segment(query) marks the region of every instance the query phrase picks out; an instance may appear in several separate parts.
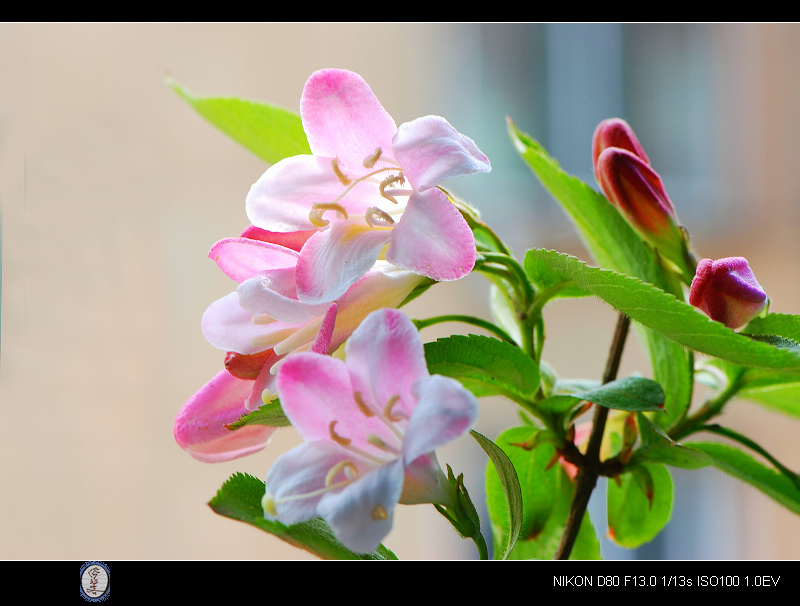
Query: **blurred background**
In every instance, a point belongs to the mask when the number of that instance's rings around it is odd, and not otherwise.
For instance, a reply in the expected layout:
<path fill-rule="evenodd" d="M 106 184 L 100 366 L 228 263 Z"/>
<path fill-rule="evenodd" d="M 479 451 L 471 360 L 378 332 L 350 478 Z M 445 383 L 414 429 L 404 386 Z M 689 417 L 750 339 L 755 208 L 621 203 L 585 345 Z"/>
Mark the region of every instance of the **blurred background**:
<path fill-rule="evenodd" d="M 474 140 L 493 162 L 493 173 L 454 180 L 447 185 L 478 208 L 521 257 L 528 247 L 550 247 L 591 261 L 566 218 L 512 149 L 506 133 L 505 116 L 542 143 L 565 169 L 592 184 L 590 142 L 595 125 L 605 117 L 621 116 L 632 125 L 664 182 L 700 257 L 746 256 L 771 299 L 773 312 L 800 313 L 798 258 L 800 219 L 800 26 L 793 24 L 271 24 L 68 24 L 0 23 L 0 187 L 2 250 L 0 343 L 0 559 L 302 559 L 310 556 L 250 527 L 215 515 L 206 504 L 232 472 L 241 471 L 263 478 L 274 458 L 298 442 L 292 429 L 280 430 L 261 454 L 211 466 L 193 460 L 174 443 L 171 424 L 182 404 L 222 366 L 224 353 L 211 348 L 199 330 L 205 307 L 234 288 L 206 254 L 215 240 L 237 234 L 246 226 L 244 195 L 267 166 L 202 119 L 164 83 L 168 76 L 198 95 L 243 97 L 297 109 L 304 81 L 316 68 L 341 67 L 360 72 L 398 123 L 437 113 Z M 677 473 L 673 519 L 659 539 L 633 552 L 602 542 L 608 559 L 800 559 L 800 519 L 768 498 L 713 469 Z M 600 379 L 616 316 L 605 304 L 584 298 L 548 306 L 545 358 L 562 376 Z M 399 507 L 394 528 L 385 542 L 402 559 L 471 559 L 477 554 L 430 505 Z M 733 402 L 722 421 L 759 441 L 790 468 L 800 469 L 800 422 L 744 402 Z M 435 287 L 406 310 L 416 318 L 447 312 L 488 315 L 487 283 L 478 275 Z M 482 502 L 486 456 L 473 440 L 464 438 L 440 452 L 440 460 L 463 472 L 474 501 Z M 483 399 L 477 429 L 492 439 L 517 418 L 510 403 Z M 629 340 L 620 374 L 650 373 L 636 340 Z M 602 484 L 590 504 L 595 526 L 603 532 Z M 423 330 L 425 341 L 464 329 L 447 325 Z"/>

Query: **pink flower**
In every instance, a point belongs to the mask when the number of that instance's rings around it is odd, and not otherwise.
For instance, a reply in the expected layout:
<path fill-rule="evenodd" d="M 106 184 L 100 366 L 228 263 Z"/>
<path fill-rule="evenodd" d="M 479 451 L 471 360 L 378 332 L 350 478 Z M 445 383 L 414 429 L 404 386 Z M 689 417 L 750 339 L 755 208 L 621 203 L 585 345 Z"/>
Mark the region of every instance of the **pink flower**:
<path fill-rule="evenodd" d="M 174 433 L 177 442 L 194 457 L 207 462 L 224 461 L 249 454 L 265 446 L 272 428 L 241 428 L 232 432 L 224 428 L 246 412 L 274 399 L 274 376 L 284 357 L 296 352 L 309 350 L 324 354 L 332 352 L 341 345 L 369 312 L 384 307 L 397 307 L 424 279 L 414 273 L 396 268 L 383 261 L 378 262 L 336 302 L 313 305 L 301 302 L 296 298 L 295 267 L 299 254 L 296 250 L 273 243 L 274 234 L 250 228 L 243 233 L 252 237 L 229 238 L 217 242 L 208 254 L 228 276 L 240 283 L 237 290 L 211 304 L 203 316 L 202 329 L 205 337 L 212 345 L 226 352 L 225 369 L 189 400 L 176 418 Z M 278 234 L 278 239 L 293 245 L 302 245 L 303 236 L 299 234 Z M 237 434 L 252 436 L 245 449 L 236 438 Z"/>
<path fill-rule="evenodd" d="M 301 250 L 297 265 L 297 299 L 313 304 L 335 300 L 370 269 L 385 249 L 385 259 L 392 264 L 438 281 L 459 279 L 474 268 L 476 253 L 473 234 L 461 214 L 438 185 L 443 179 L 491 170 L 489 161 L 472 140 L 456 131 L 443 117 L 427 116 L 397 126 L 361 76 L 347 70 L 325 69 L 314 73 L 305 84 L 299 110 L 313 155 L 292 156 L 271 166 L 251 188 L 245 204 L 251 224 L 274 232 L 316 230 Z"/>
<path fill-rule="evenodd" d="M 400 311 L 385 309 L 370 314 L 345 344 L 345 360 L 311 353 L 297 354 L 284 361 L 277 376 L 277 388 L 285 413 L 306 442 L 278 458 L 268 474 L 263 502 L 266 517 L 290 525 L 316 517 L 324 518 L 342 543 L 357 552 L 372 552 L 391 529 L 394 505 L 429 502 L 452 506 L 453 499 L 434 452 L 436 448 L 464 434 L 477 419 L 477 399 L 457 381 L 428 373 L 422 342 L 412 322 Z"/>
<path fill-rule="evenodd" d="M 695 277 L 692 281 L 689 298 L 690 304 L 700 309 L 712 319 L 720 322 L 733 329 L 743 326 L 762 312 L 767 307 L 768 297 L 757 281 L 745 258 L 739 257 L 731 257 L 717 260 L 703 259 L 698 263 Z"/>

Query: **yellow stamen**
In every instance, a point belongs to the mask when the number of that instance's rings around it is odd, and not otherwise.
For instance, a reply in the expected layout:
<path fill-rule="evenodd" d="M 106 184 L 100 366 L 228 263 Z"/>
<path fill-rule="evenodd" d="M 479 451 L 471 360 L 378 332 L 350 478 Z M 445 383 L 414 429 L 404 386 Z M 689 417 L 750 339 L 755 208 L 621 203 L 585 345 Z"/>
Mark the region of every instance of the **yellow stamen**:
<path fill-rule="evenodd" d="M 370 434 L 367 439 L 369 443 L 386 452 L 394 454 L 398 454 L 399 453 L 398 449 L 391 446 L 378 436 L 374 434 Z"/>
<path fill-rule="evenodd" d="M 350 439 L 340 436 L 335 432 L 334 427 L 339 422 L 335 420 L 330 423 L 329 428 L 329 433 L 332 440 L 338 444 L 342 446 L 346 446 L 350 445 L 351 441 Z"/>
<path fill-rule="evenodd" d="M 389 517 L 386 511 L 381 505 L 376 505 L 373 509 L 371 513 L 371 517 L 375 520 L 385 520 Z"/>
<path fill-rule="evenodd" d="M 406 182 L 401 172 L 399 175 L 391 175 L 382 181 L 379 186 L 380 195 L 385 198 L 396 204 L 398 203 L 394 196 L 385 191 L 388 186 L 396 183 L 402 185 Z"/>
<path fill-rule="evenodd" d="M 325 486 L 331 486 L 339 472 L 344 471 L 347 480 L 352 480 L 358 477 L 358 471 L 355 465 L 351 461 L 344 459 L 331 468 L 325 478 Z"/>
<path fill-rule="evenodd" d="M 267 514 L 271 516 L 277 516 L 277 512 L 276 503 L 274 496 L 270 493 L 265 493 L 261 501 L 263 511 Z"/>
<path fill-rule="evenodd" d="M 356 391 L 354 394 L 354 398 L 357 405 L 360 411 L 367 417 L 371 417 L 375 415 L 374 411 L 372 411 L 364 401 L 360 392 Z"/>
<path fill-rule="evenodd" d="M 400 395 L 393 395 L 389 400 L 386 405 L 384 409 L 384 414 L 389 421 L 397 422 L 407 418 L 407 416 L 401 412 L 402 413 L 394 413 L 392 409 L 396 403 L 400 400 Z"/>
<path fill-rule="evenodd" d="M 366 211 L 365 218 L 366 222 L 372 227 L 389 227 L 393 226 L 395 222 L 389 214 L 382 210 L 376 207 L 371 207 Z"/>
<path fill-rule="evenodd" d="M 339 165 L 339 158 L 335 158 L 331 160 L 331 165 L 334 173 L 342 184 L 346 186 L 351 184 L 352 180 L 342 171 Z"/>
<path fill-rule="evenodd" d="M 372 168 L 381 156 L 382 154 L 382 147 L 377 147 L 372 155 L 366 157 L 363 162 L 363 166 L 366 168 Z"/>

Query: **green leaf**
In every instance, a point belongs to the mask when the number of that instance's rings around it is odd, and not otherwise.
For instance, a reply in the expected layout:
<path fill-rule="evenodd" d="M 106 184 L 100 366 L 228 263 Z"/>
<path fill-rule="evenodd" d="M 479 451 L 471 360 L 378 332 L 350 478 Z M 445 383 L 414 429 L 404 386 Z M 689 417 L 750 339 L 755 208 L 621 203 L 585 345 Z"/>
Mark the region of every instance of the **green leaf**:
<path fill-rule="evenodd" d="M 540 377 L 538 368 L 534 361 L 518 347 L 508 342 L 481 335 L 456 335 L 425 344 L 425 355 L 430 373 L 451 377 L 458 380 L 477 396 L 503 395 L 521 403 L 529 402 L 539 388 Z"/>
<path fill-rule="evenodd" d="M 551 158 L 540 144 L 509 122 L 508 129 L 515 148 L 543 185 L 571 218 L 588 249 L 600 266 L 639 278 L 669 292 L 680 293 L 680 284 L 668 278 L 653 252 L 631 228 L 604 196 L 579 179 L 564 172 L 555 160 Z M 666 414 L 662 422 L 666 425 L 682 417 L 690 405 L 693 386 L 693 361 L 691 353 L 667 337 L 638 325 L 636 329 L 644 343 L 653 368 L 653 378 L 665 388 Z M 526 257 L 525 265 L 535 262 Z"/>
<path fill-rule="evenodd" d="M 291 426 L 290 422 L 283 412 L 279 400 L 277 398 L 268 404 L 263 405 L 256 410 L 243 415 L 235 422 L 227 425 L 228 429 L 233 430 L 252 425 L 261 425 L 273 427 L 282 427 Z"/>
<path fill-rule="evenodd" d="M 628 411 L 662 411 L 664 404 L 664 391 L 656 381 L 640 377 L 630 377 L 613 381 L 591 390 L 575 392 L 571 396 L 580 400 L 584 400 L 612 409 Z"/>
<path fill-rule="evenodd" d="M 225 482 L 209 505 L 217 514 L 252 525 L 316 556 L 327 559 L 397 560 L 391 551 L 382 545 L 372 554 L 358 554 L 350 550 L 340 543 L 325 522 L 320 519 L 315 519 L 296 525 L 286 526 L 278 522 L 273 522 L 264 518 L 261 502 L 265 489 L 264 482 L 245 473 L 236 473 Z"/>
<path fill-rule="evenodd" d="M 737 392 L 736 397 L 757 403 L 771 410 L 795 417 L 800 419 L 800 376 L 767 371 L 760 369 L 748 369 L 742 376 L 742 388 Z"/>
<path fill-rule="evenodd" d="M 800 372 L 800 355 L 793 351 L 757 341 L 735 332 L 718 322 L 713 321 L 683 301 L 655 286 L 632 277 L 609 270 L 589 266 L 571 255 L 537 249 L 528 251 L 528 255 L 538 256 L 566 279 L 572 279 L 579 285 L 605 301 L 634 320 L 688 348 L 741 365 L 770 368 L 783 371 Z"/>
<path fill-rule="evenodd" d="M 500 540 L 495 540 L 495 559 L 506 559 L 513 548 L 521 530 L 523 518 L 523 503 L 520 483 L 513 463 L 502 449 L 486 437 L 471 429 L 472 435 L 488 455 L 492 464 L 489 468 L 497 475 L 502 491 L 494 492 L 495 498 L 503 498 L 506 505 L 502 512 L 495 506 L 495 518 L 503 521 L 501 523 L 505 529 Z M 495 525 L 493 521 L 493 533 Z"/>
<path fill-rule="evenodd" d="M 660 532 L 670 519 L 673 500 L 673 484 L 669 472 L 665 466 L 658 464 L 645 464 L 631 468 L 619 477 L 619 485 L 614 481 L 608 481 L 607 511 L 609 535 L 618 545 L 628 548 L 634 548 L 651 540 Z"/>
<path fill-rule="evenodd" d="M 674 441 L 660 428 L 644 415 L 640 413 L 637 417 L 638 425 L 642 443 L 640 447 L 635 450 L 629 462 L 632 467 L 644 462 L 663 463 L 675 467 L 693 469 L 704 467 L 712 463 L 711 458 L 704 452 L 691 447 L 682 445 Z"/>
<path fill-rule="evenodd" d="M 785 475 L 763 464 L 750 455 L 737 448 L 728 445 L 717 443 L 692 442 L 691 446 L 707 453 L 713 459 L 713 465 L 722 471 L 753 486 L 782 505 L 795 513 L 800 514 L 800 488 Z"/>
<path fill-rule="evenodd" d="M 310 150 L 300 117 L 297 113 L 272 105 L 235 98 L 209 97 L 198 97 L 172 80 L 168 80 L 167 84 L 192 106 L 204 118 L 260 158 L 270 164 L 275 163 L 284 158 L 302 154 L 311 154 Z"/>
<path fill-rule="evenodd" d="M 525 257 L 524 267 L 527 274 L 533 283 L 540 291 L 553 289 L 558 291 L 553 297 L 581 297 L 588 296 L 592 293 L 590 293 L 578 287 L 572 281 L 564 281 L 560 274 L 554 271 L 545 263 L 540 262 L 538 257 Z"/>
<path fill-rule="evenodd" d="M 792 314 L 784 314 L 772 313 L 765 316 L 755 318 L 741 331 L 753 335 L 777 335 L 791 340 L 795 342 L 800 342 L 800 316 Z"/>

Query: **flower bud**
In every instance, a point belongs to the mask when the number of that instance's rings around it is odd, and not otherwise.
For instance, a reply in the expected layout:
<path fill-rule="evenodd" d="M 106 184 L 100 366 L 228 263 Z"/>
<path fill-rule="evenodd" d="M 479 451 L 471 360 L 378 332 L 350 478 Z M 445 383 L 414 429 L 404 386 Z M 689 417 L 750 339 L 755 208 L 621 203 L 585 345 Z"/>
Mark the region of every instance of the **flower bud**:
<path fill-rule="evenodd" d="M 703 259 L 698 263 L 695 276 L 692 281 L 689 298 L 690 304 L 700 309 L 712 319 L 720 322 L 733 329 L 743 326 L 763 311 L 767 305 L 768 297 L 757 281 L 745 258 L 739 257 L 730 257 L 717 260 Z"/>
<path fill-rule="evenodd" d="M 606 196 L 639 235 L 657 249 L 662 257 L 669 260 L 682 270 L 686 267 L 686 245 L 684 235 L 678 223 L 675 209 L 666 192 L 660 176 L 640 157 L 624 148 L 610 147 L 603 150 L 597 159 L 596 170 L 598 182 Z"/>
<path fill-rule="evenodd" d="M 596 171 L 599 156 L 606 149 L 612 147 L 620 148 L 628 151 L 639 157 L 644 163 L 649 164 L 649 160 L 643 148 L 631 127 L 624 120 L 617 118 L 610 118 L 600 122 L 595 131 L 593 136 L 592 149 L 593 165 Z"/>

